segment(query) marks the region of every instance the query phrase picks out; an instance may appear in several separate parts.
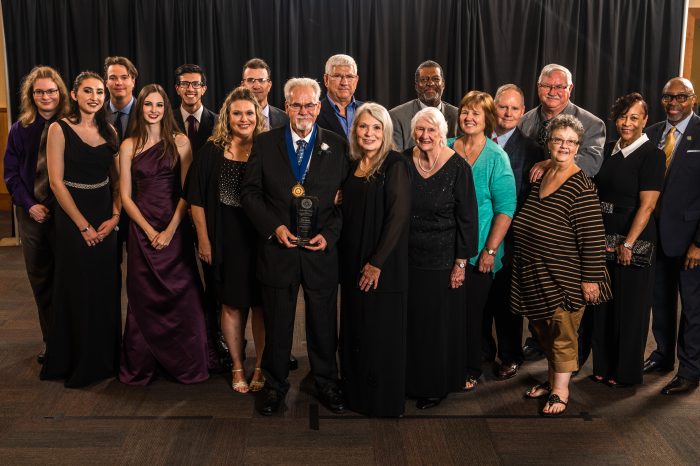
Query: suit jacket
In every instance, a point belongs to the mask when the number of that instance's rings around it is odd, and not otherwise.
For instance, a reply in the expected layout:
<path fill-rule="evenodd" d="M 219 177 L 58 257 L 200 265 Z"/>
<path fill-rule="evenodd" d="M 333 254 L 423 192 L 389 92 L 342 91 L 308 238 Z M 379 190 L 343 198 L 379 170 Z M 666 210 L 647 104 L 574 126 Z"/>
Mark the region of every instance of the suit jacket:
<path fill-rule="evenodd" d="M 284 225 L 291 229 L 293 210 L 292 188 L 297 182 L 291 169 L 285 137 L 288 126 L 269 130 L 257 136 L 254 142 L 241 189 L 242 202 L 245 211 L 259 234 L 259 239 L 257 275 L 263 284 L 284 289 L 294 283 L 302 283 L 313 289 L 328 289 L 338 285 L 338 255 L 336 246 L 341 228 L 341 210 L 334 202 L 335 196 L 349 172 L 347 145 L 344 139 L 332 132 L 318 128 L 307 175 L 303 184 L 307 196 L 318 197 L 318 233 L 322 234 L 328 244 L 324 251 L 309 251 L 301 247 L 289 249 L 279 243 L 274 233 L 277 226 Z"/>
<path fill-rule="evenodd" d="M 200 118 L 199 127 L 196 136 L 192 142 L 192 151 L 194 157 L 199 150 L 206 142 L 211 135 L 215 125 L 218 120 L 218 115 L 204 107 Z M 180 107 L 173 109 L 174 113 L 175 119 L 181 131 L 186 135 L 186 124 L 183 120 Z"/>
<path fill-rule="evenodd" d="M 289 118 L 287 114 L 282 110 L 278 108 L 268 104 L 269 110 L 270 129 L 273 129 L 285 126 L 289 124 Z"/>
<path fill-rule="evenodd" d="M 345 133 L 332 105 L 327 97 L 321 100 L 321 107 L 319 115 L 317 119 L 317 123 L 319 127 L 332 131 L 341 136 L 347 140 Z M 356 109 L 364 103 L 355 99 Z"/>
<path fill-rule="evenodd" d="M 529 192 L 530 187 L 529 172 L 535 163 L 544 160 L 544 152 L 541 147 L 531 139 L 527 137 L 516 127 L 503 148 L 508 155 L 515 178 L 518 210 L 521 207 Z"/>
<path fill-rule="evenodd" d="M 659 232 L 659 240 L 665 254 L 671 257 L 680 257 L 685 255 L 690 244 L 694 242 L 700 244 L 700 117 L 693 113 L 685 132 L 677 143 L 674 156 L 665 178 L 663 191 L 659 200 L 657 217 Z M 662 121 L 647 128 L 646 133 L 652 143 L 658 147 L 667 121 Z"/>
<path fill-rule="evenodd" d="M 402 152 L 415 145 L 411 131 L 411 121 L 413 117 L 421 108 L 419 99 L 415 99 L 395 107 L 389 112 L 393 123 L 393 139 L 397 151 Z M 457 108 L 443 101 L 442 104 L 442 112 L 447 122 L 448 127 L 447 138 L 455 137 L 459 133 L 458 110 Z"/>

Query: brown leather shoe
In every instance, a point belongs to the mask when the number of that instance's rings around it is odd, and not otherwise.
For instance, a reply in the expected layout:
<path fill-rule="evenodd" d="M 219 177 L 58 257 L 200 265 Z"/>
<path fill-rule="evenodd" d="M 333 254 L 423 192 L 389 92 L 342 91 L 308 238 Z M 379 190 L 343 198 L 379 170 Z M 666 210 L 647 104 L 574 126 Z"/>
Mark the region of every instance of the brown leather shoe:
<path fill-rule="evenodd" d="M 517 375 L 520 364 L 513 362 L 503 362 L 495 366 L 494 367 L 494 373 L 495 377 L 499 380 L 506 380 L 511 378 Z"/>

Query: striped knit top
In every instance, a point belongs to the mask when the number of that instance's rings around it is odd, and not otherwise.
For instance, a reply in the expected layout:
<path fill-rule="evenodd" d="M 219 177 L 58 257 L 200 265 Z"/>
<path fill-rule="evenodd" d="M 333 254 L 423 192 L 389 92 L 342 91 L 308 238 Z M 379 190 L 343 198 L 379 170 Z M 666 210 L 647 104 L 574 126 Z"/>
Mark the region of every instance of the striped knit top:
<path fill-rule="evenodd" d="M 522 208 L 513 220 L 514 250 L 511 301 L 512 311 L 533 320 L 551 318 L 558 306 L 570 312 L 578 311 L 586 304 L 581 287 L 582 282 L 598 283 L 600 290 L 600 301 L 608 301 L 611 297 L 610 282 L 604 258 L 604 229 L 599 201 L 594 183 L 581 170 L 570 177 L 554 192 L 543 199 L 538 198 L 541 181 L 535 182 Z"/>

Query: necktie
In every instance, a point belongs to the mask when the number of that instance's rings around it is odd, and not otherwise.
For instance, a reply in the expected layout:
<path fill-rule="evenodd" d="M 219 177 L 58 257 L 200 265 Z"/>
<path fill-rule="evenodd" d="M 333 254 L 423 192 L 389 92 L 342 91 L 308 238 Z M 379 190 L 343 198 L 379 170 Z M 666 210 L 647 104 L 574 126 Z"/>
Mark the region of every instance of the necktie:
<path fill-rule="evenodd" d="M 676 128 L 673 125 L 669 131 L 668 131 L 664 145 L 664 150 L 666 157 L 665 156 L 666 170 L 668 171 L 669 165 L 670 167 L 671 160 L 675 147 L 676 139 L 675 132 Z"/>
<path fill-rule="evenodd" d="M 264 126 L 264 127 L 266 131 L 270 129 L 270 121 L 269 116 L 264 116 L 265 121 Z"/>
<path fill-rule="evenodd" d="M 122 118 L 121 118 L 124 113 L 119 111 L 118 111 L 114 113 L 115 117 L 114 121 L 114 125 L 117 132 L 118 137 L 120 141 L 122 140 L 124 135 L 124 131 L 122 123 Z"/>
<path fill-rule="evenodd" d="M 498 137 L 494 135 L 491 139 L 496 143 L 498 144 Z"/>
<path fill-rule="evenodd" d="M 301 139 L 296 142 L 298 146 L 296 151 L 297 161 L 298 166 L 301 167 L 301 166 L 303 159 L 304 153 L 307 143 L 305 140 Z"/>
<path fill-rule="evenodd" d="M 551 120 L 541 121 L 537 136 L 537 142 L 541 147 L 546 148 L 547 146 L 548 132 L 547 128 Z"/>
<path fill-rule="evenodd" d="M 190 115 L 187 119 L 187 135 L 192 145 L 194 144 L 194 138 L 196 137 L 197 131 L 197 121 L 194 115 Z"/>
<path fill-rule="evenodd" d="M 44 201 L 49 195 L 49 182 L 47 168 L 46 149 L 46 145 L 48 129 L 52 121 L 46 121 L 40 138 L 36 169 L 36 174 L 34 186 L 34 196 L 37 201 L 40 202 Z"/>

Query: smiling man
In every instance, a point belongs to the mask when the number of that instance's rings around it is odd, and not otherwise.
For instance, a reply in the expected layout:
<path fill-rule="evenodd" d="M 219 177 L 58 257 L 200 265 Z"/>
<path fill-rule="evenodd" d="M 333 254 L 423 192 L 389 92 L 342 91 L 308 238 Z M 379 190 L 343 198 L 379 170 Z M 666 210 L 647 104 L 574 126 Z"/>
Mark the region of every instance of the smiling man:
<path fill-rule="evenodd" d="M 175 70 L 175 89 L 181 100 L 179 111 L 174 111 L 174 116 L 179 127 L 189 138 L 192 148 L 193 157 L 196 157 L 198 151 L 211 135 L 218 118 L 217 114 L 204 107 L 202 103 L 202 98 L 207 89 L 205 72 L 200 66 L 193 64 L 183 64 Z"/>
<path fill-rule="evenodd" d="M 415 88 L 418 98 L 393 108 L 390 112 L 394 128 L 393 138 L 396 150 L 401 152 L 415 145 L 411 131 L 411 120 L 416 113 L 425 107 L 436 107 L 444 115 L 448 125 L 447 138 L 455 137 L 458 126 L 458 109 L 452 105 L 442 101 L 441 99 L 445 86 L 444 74 L 442 68 L 438 63 L 428 60 L 420 64 L 415 73 Z"/>
<path fill-rule="evenodd" d="M 575 162 L 590 178 L 596 175 L 602 163 L 602 151 L 605 140 L 605 126 L 602 120 L 586 110 L 576 105 L 569 100 L 574 87 L 571 72 L 563 66 L 556 64 L 548 64 L 541 70 L 537 85 L 537 89 L 540 105 L 526 113 L 521 120 L 518 126 L 523 133 L 537 142 L 542 148 L 546 148 L 546 142 L 548 134 L 547 127 L 552 118 L 560 114 L 574 115 L 583 125 L 585 132 Z M 550 161 L 546 160 L 535 165 L 531 174 L 533 179 L 539 179 L 549 167 Z"/>
<path fill-rule="evenodd" d="M 325 66 L 324 83 L 327 90 L 326 98 L 321 101 L 321 108 L 317 123 L 319 127 L 332 131 L 348 139 L 355 113 L 362 103 L 353 97 L 359 80 L 356 61 L 348 55 L 337 54 L 328 59 Z"/>
<path fill-rule="evenodd" d="M 108 118 L 117 130 L 119 142 L 128 136 L 127 131 L 131 110 L 135 99 L 133 95 L 138 72 L 135 66 L 128 58 L 120 56 L 110 56 L 105 59 L 104 66 L 105 83 L 109 93 L 109 101 L 107 109 Z"/>
<path fill-rule="evenodd" d="M 271 71 L 269 65 L 263 60 L 259 58 L 252 58 L 243 65 L 241 85 L 249 88 L 262 108 L 266 130 L 285 126 L 289 123 L 289 119 L 286 113 L 282 110 L 269 104 L 268 98 L 272 86 L 271 79 Z"/>

